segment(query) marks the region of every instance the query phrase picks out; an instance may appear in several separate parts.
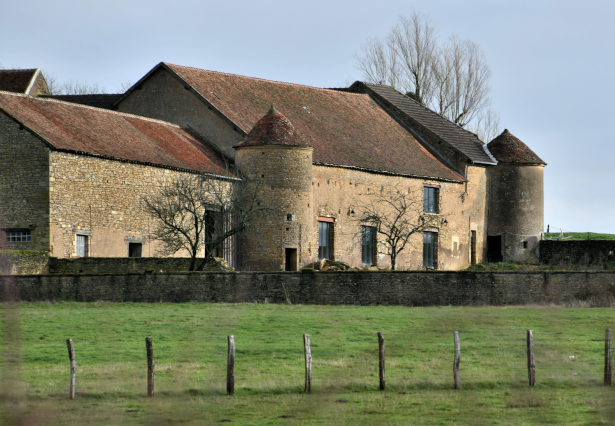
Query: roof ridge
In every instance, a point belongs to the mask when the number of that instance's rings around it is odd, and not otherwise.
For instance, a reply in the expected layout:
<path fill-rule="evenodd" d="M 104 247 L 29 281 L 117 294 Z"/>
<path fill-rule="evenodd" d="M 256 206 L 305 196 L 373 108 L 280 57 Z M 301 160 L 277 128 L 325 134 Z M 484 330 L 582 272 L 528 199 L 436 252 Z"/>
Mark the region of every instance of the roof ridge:
<path fill-rule="evenodd" d="M 12 72 L 16 72 L 21 71 L 19 72 L 30 71 L 35 71 L 41 68 L 30 68 L 26 69 L 16 68 L 14 69 L 0 69 L 0 72 L 5 72 L 7 71 Z"/>
<path fill-rule="evenodd" d="M 45 97 L 36 97 L 20 93 L 10 92 L 0 90 L 0 95 L 7 95 L 21 97 L 44 102 L 51 102 L 60 103 L 68 106 L 89 109 L 104 113 L 114 114 L 126 117 L 139 119 L 146 121 L 162 124 L 181 129 L 181 126 L 173 123 L 151 118 L 118 111 L 111 110 L 75 103 L 64 101 L 57 99 Z"/>
<path fill-rule="evenodd" d="M 294 83 L 280 81 L 242 75 L 218 71 L 208 70 L 192 67 L 173 64 L 166 62 L 161 62 L 168 66 L 172 66 L 189 69 L 200 71 L 210 72 L 211 73 L 243 78 L 262 81 L 279 84 L 286 85 L 302 87 L 323 91 L 329 93 L 347 93 L 352 95 L 369 96 L 362 93 L 344 92 L 335 89 L 329 88 L 325 88 Z"/>
<path fill-rule="evenodd" d="M 419 102 L 414 99 L 404 95 L 391 86 L 383 85 L 384 84 L 366 83 L 363 84 L 381 87 L 393 90 L 398 94 L 408 100 L 413 102 L 417 105 L 423 108 L 429 112 L 429 113 L 433 114 L 438 117 L 446 120 L 453 125 L 469 134 L 475 138 L 482 145 L 486 145 L 486 143 L 478 138 L 477 135 L 456 123 L 453 122 L 448 118 L 439 114 L 430 108 Z"/>

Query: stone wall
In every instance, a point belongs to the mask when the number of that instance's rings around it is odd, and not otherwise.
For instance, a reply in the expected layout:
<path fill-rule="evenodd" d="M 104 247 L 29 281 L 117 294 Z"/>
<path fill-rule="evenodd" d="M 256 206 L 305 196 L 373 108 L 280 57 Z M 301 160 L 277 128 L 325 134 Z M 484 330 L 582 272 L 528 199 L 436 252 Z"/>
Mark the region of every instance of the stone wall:
<path fill-rule="evenodd" d="M 324 273 L 287 272 L 273 273 L 190 273 L 101 275 L 27 276 L 0 276 L 0 283 L 7 283 L 11 278 L 17 284 L 22 301 L 51 301 L 55 300 L 133 302 L 175 302 L 280 303 L 338 305 L 393 305 L 416 306 L 451 305 L 516 305 L 532 303 L 566 303 L 581 299 L 612 300 L 615 295 L 615 272 L 584 272 L 516 273 L 426 271 L 404 272 L 366 272 Z"/>
<path fill-rule="evenodd" d="M 334 218 L 334 258 L 348 263 L 355 267 L 361 266 L 361 243 L 360 236 L 361 224 L 355 218 L 360 216 L 362 206 L 369 203 L 374 194 L 395 189 L 412 192 L 418 199 L 416 215 L 423 214 L 423 188 L 425 184 L 439 186 L 439 215 L 425 214 L 426 219 L 433 221 L 438 233 L 438 269 L 455 270 L 466 268 L 470 263 L 470 236 L 473 229 L 477 234 L 477 263 L 483 262 L 486 255 L 486 175 L 484 167 L 468 167 L 469 184 L 425 179 L 386 175 L 351 169 L 315 165 L 313 182 L 314 200 L 312 215 L 312 226 L 317 229 L 317 217 L 324 216 Z M 411 237 L 410 243 L 397 259 L 397 269 L 417 270 L 422 269 L 423 255 L 422 231 Z M 376 265 L 383 267 L 390 267 L 390 257 L 384 253 L 386 249 L 383 235 L 378 235 L 379 253 Z M 436 223 L 443 218 L 447 221 L 445 226 Z"/>
<path fill-rule="evenodd" d="M 0 250 L 0 275 L 31 275 L 46 274 L 50 273 L 49 263 L 50 259 L 46 250 Z"/>
<path fill-rule="evenodd" d="M 156 241 L 151 241 L 150 234 L 157 225 L 156 221 L 143 211 L 142 198 L 159 194 L 164 185 L 168 184 L 182 177 L 191 176 L 190 173 L 164 168 L 60 152 L 51 152 L 50 190 L 51 194 L 51 248 L 52 256 L 60 258 L 74 257 L 76 253 L 76 234 L 87 235 L 88 255 L 94 257 L 128 257 L 128 243 L 142 243 L 142 256 L 149 257 L 158 255 Z M 178 252 L 177 256 L 187 256 L 187 252 Z"/>
<path fill-rule="evenodd" d="M 574 265 L 585 266 L 596 266 L 601 268 L 607 262 L 615 261 L 615 241 L 603 240 L 562 241 L 549 240 L 540 241 L 540 264 L 559 265 L 563 267 L 568 268 Z"/>
<path fill-rule="evenodd" d="M 48 170 L 49 162 L 49 148 L 38 138 L 4 113 L 0 111 L 0 249 L 11 250 L 49 250 L 49 174 Z M 30 233 L 30 241 L 6 242 L 5 230 L 11 230 Z"/>

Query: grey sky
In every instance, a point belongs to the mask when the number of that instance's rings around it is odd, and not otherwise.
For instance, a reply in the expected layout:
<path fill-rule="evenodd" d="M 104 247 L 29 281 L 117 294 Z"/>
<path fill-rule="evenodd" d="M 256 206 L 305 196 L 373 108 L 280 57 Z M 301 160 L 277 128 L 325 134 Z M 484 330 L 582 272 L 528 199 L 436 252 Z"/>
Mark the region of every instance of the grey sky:
<path fill-rule="evenodd" d="M 471 39 L 481 46 L 492 69 L 492 105 L 501 116 L 501 124 L 527 144 L 548 164 L 545 171 L 545 223 L 565 230 L 615 233 L 615 196 L 613 175 L 615 148 L 609 132 L 615 88 L 612 76 L 615 66 L 615 2 L 603 1 L 478 0 L 412 1 L 381 0 L 377 2 L 320 0 L 306 2 L 253 0 L 199 1 L 193 0 L 149 1 L 42 1 L 22 0 L 0 5 L 0 62 L 4 67 L 41 68 L 61 81 L 72 80 L 97 84 L 110 92 L 117 92 L 124 81 L 135 82 L 160 61 L 212 70 L 321 87 L 340 87 L 360 78 L 353 57 L 368 37 L 384 36 L 400 15 L 409 15 L 412 9 L 428 14 L 439 29 L 439 36 L 444 39 L 452 34 Z"/>

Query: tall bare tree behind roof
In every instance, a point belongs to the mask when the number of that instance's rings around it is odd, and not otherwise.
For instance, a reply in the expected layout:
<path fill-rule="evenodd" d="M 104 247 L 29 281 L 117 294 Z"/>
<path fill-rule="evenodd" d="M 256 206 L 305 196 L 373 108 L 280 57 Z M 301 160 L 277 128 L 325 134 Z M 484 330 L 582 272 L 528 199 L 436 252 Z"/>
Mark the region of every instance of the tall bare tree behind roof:
<path fill-rule="evenodd" d="M 483 140 L 487 142 L 492 135 L 498 134 L 499 120 L 496 113 L 491 110 L 490 97 L 490 84 L 491 70 L 479 45 L 472 41 L 461 39 L 453 35 L 443 45 L 438 41 L 436 28 L 429 17 L 415 11 L 409 18 L 401 17 L 385 39 L 370 39 L 362 47 L 362 53 L 355 56 L 357 63 L 356 67 L 361 71 L 366 82 L 390 86 L 428 107 L 444 117 L 463 127 L 469 126 Z M 497 128 L 492 132 L 487 123 Z"/>

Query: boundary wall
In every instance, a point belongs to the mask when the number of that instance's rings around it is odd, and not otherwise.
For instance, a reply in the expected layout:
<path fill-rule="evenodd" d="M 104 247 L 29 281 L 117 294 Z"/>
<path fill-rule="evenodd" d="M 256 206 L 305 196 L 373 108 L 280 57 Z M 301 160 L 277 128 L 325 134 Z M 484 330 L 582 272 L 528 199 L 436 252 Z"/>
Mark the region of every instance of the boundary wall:
<path fill-rule="evenodd" d="M 22 302 L 55 301 L 170 302 L 280 303 L 333 305 L 391 305 L 414 306 L 455 305 L 512 305 L 553 303 L 558 304 L 582 300 L 615 300 L 615 272 L 451 272 L 447 271 L 383 272 L 362 271 L 358 272 L 287 272 L 269 273 L 247 272 L 223 273 L 205 272 L 90 275 L 58 275 L 0 276 L 2 286 L 16 284 Z"/>

